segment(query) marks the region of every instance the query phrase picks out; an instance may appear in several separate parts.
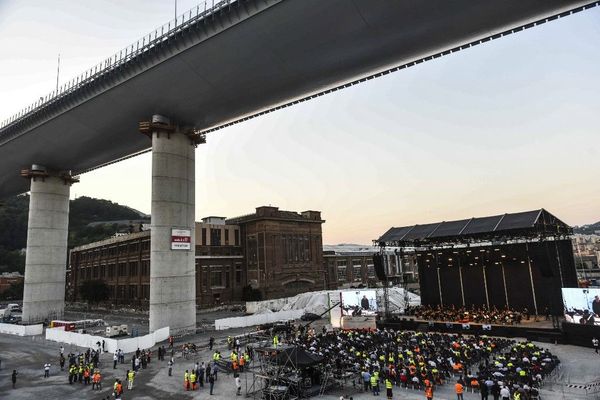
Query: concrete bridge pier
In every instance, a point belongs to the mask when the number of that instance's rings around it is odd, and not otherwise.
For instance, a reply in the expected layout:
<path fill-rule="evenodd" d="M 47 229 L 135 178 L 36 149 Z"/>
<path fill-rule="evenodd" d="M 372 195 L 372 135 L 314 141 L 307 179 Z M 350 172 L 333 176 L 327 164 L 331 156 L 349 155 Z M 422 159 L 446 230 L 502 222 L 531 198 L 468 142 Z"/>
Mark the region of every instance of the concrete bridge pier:
<path fill-rule="evenodd" d="M 203 137 L 192 130 L 173 125 L 165 117 L 153 116 L 152 122 L 140 122 L 140 131 L 152 137 L 152 191 L 151 216 L 150 297 L 149 330 L 153 331 L 168 326 L 171 332 L 176 334 L 195 333 L 196 323 L 195 250 L 195 146 L 203 141 Z"/>
<path fill-rule="evenodd" d="M 22 322 L 27 323 L 35 323 L 53 319 L 61 319 L 64 314 L 68 231 L 70 185 L 79 180 L 71 176 L 70 172 L 58 172 L 50 171 L 43 166 L 33 165 L 31 169 L 21 170 L 21 176 L 30 179 L 30 199 L 28 221 Z"/>

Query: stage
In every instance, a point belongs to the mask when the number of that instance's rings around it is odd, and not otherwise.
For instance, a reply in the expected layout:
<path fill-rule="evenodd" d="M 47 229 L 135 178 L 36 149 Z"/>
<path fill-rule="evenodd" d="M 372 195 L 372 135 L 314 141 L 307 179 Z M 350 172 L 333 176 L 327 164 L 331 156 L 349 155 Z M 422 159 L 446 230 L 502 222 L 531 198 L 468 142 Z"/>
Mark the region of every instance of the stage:
<path fill-rule="evenodd" d="M 451 333 L 471 335 L 482 335 L 508 337 L 512 338 L 519 337 L 525 338 L 529 340 L 552 343 L 567 343 L 562 330 L 553 326 L 553 319 L 547 320 L 542 316 L 537 322 L 533 319 L 527 320 L 523 320 L 520 324 L 508 325 L 504 325 L 473 323 L 466 324 L 452 321 L 432 321 L 420 320 L 410 316 L 401 316 L 379 321 L 377 327 L 381 329 L 388 328 L 426 332 L 436 332 Z M 564 319 L 556 317 L 559 327 Z"/>

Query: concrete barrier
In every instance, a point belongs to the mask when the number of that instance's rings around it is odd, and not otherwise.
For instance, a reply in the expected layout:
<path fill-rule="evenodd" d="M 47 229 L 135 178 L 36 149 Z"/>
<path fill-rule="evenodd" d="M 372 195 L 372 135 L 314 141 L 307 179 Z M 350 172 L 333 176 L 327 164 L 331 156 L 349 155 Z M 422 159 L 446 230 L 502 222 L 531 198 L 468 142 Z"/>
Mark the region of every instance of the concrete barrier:
<path fill-rule="evenodd" d="M 291 310 L 287 311 L 282 311 L 270 313 L 258 314 L 242 317 L 237 317 L 220 319 L 215 321 L 215 330 L 221 330 L 235 328 L 252 326 L 281 321 L 300 318 L 304 314 L 304 310 Z"/>
<path fill-rule="evenodd" d="M 29 325 L 20 325 L 12 324 L 0 323 L 0 333 L 15 335 L 22 336 L 28 336 L 41 335 L 43 332 L 43 324 Z"/>
<path fill-rule="evenodd" d="M 106 352 L 113 353 L 120 349 L 125 353 L 132 353 L 138 349 L 147 349 L 152 347 L 156 344 L 167 339 L 170 333 L 169 327 L 161 328 L 150 334 L 133 338 L 129 338 L 115 339 L 92 335 L 66 331 L 65 332 L 63 327 L 51 328 L 46 329 L 46 339 L 62 343 L 70 344 L 86 348 L 97 348 L 97 342 L 105 342 Z"/>

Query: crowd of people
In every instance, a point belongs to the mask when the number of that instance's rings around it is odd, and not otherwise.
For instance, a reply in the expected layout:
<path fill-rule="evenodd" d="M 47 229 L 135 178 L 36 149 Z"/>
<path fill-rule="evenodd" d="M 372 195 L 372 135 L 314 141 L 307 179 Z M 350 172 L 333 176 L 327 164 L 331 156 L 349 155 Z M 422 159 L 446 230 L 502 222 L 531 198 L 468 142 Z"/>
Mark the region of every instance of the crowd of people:
<path fill-rule="evenodd" d="M 290 342 L 324 358 L 327 367 L 335 371 L 353 371 L 364 390 L 379 395 L 380 385 L 384 385 L 388 398 L 392 398 L 394 388 L 399 387 L 423 390 L 427 398 L 432 398 L 436 387 L 453 383 L 457 396 L 467 388 L 481 392 L 483 399 L 491 398 L 498 399 L 510 391 L 510 399 L 521 400 L 534 399 L 541 382 L 559 363 L 558 359 L 547 351 L 536 346 L 530 342 L 517 343 L 511 340 L 481 336 L 470 336 L 402 331 L 386 329 L 369 332 L 337 331 L 319 332 L 297 329 Z"/>
<path fill-rule="evenodd" d="M 504 325 L 510 325 L 519 324 L 524 320 L 528 320 L 532 317 L 529 311 L 526 307 L 520 311 L 507 307 L 503 308 L 489 307 L 484 306 L 456 307 L 453 305 L 448 306 L 436 305 L 424 305 L 410 308 L 407 313 L 409 315 L 414 315 L 417 319 L 429 321 L 451 321 L 461 323 L 474 323 Z M 544 314 L 550 314 L 545 309 Z M 533 317 L 537 320 L 537 316 Z"/>

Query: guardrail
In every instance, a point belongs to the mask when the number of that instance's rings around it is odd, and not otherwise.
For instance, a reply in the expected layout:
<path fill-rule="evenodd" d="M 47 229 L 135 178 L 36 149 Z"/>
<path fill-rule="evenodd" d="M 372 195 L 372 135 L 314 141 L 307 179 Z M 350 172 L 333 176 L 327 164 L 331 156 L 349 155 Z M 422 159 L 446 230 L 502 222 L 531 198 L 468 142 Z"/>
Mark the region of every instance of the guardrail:
<path fill-rule="evenodd" d="M 45 96 L 40 97 L 40 100 L 33 103 L 0 123 L 0 135 L 2 129 L 28 117 L 89 83 L 114 70 L 169 39 L 190 26 L 213 15 L 218 11 L 239 1 L 237 0 L 206 0 L 195 7 L 187 11 L 152 31 L 135 42 L 85 71 L 62 85 L 56 90 Z"/>

